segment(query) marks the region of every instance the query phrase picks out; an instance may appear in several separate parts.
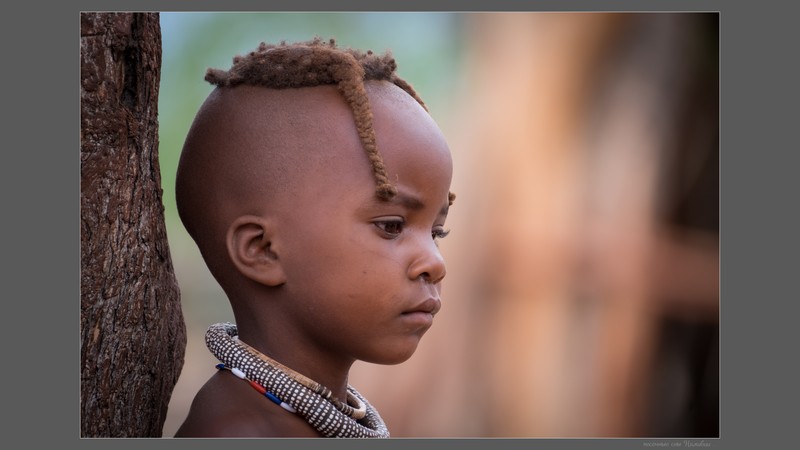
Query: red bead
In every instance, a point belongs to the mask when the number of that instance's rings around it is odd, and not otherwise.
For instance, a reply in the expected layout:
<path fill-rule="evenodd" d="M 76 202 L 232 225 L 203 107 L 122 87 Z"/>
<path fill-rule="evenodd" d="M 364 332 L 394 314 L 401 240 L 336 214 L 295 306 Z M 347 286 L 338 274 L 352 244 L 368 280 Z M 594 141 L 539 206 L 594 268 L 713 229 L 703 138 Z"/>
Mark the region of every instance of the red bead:
<path fill-rule="evenodd" d="M 251 380 L 248 380 L 248 381 L 253 388 L 263 395 L 267 394 L 266 393 L 266 389 L 256 382 Z"/>

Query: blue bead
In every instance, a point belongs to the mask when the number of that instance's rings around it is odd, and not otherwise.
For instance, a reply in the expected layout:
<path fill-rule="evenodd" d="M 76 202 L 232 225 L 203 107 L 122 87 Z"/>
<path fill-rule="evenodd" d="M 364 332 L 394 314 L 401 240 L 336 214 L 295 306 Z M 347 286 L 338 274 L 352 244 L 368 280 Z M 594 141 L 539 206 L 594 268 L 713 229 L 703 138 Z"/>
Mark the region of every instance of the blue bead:
<path fill-rule="evenodd" d="M 282 403 L 280 399 L 279 399 L 271 393 L 266 391 L 265 396 L 275 403 L 279 405 Z"/>
<path fill-rule="evenodd" d="M 226 366 L 222 363 L 221 363 L 214 366 L 218 369 L 224 369 L 225 367 Z"/>

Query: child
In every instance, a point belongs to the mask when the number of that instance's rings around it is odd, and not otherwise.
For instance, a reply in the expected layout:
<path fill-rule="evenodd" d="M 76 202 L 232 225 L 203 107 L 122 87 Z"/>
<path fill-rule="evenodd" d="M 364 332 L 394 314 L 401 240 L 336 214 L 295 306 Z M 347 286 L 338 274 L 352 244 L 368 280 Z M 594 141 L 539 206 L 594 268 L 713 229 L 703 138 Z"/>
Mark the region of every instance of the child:
<path fill-rule="evenodd" d="M 446 267 L 435 241 L 447 235 L 445 220 L 454 196 L 449 191 L 453 165 L 446 141 L 414 90 L 395 74 L 396 63 L 391 56 L 338 48 L 334 41 L 315 40 L 293 44 L 262 45 L 255 51 L 235 58 L 230 71 L 209 69 L 205 79 L 216 86 L 200 109 L 186 139 L 178 167 L 176 190 L 179 216 L 230 301 L 236 324 L 213 324 L 205 337 L 208 347 L 222 363 L 198 393 L 176 437 L 389 437 L 389 432 L 377 411 L 348 382 L 349 369 L 356 360 L 393 365 L 409 359 L 440 308 L 440 288 Z"/>

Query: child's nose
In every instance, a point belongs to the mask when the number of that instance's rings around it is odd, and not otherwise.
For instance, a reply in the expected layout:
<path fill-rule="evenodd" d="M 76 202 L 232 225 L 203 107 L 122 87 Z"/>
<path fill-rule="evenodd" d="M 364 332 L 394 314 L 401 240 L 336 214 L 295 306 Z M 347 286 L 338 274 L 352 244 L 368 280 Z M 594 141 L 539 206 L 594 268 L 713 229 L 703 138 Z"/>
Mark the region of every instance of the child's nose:
<path fill-rule="evenodd" d="M 445 262 L 438 247 L 430 236 L 420 238 L 418 242 L 418 249 L 408 269 L 408 275 L 410 279 L 415 280 L 422 278 L 427 282 L 433 284 L 439 283 L 446 276 L 446 267 Z"/>

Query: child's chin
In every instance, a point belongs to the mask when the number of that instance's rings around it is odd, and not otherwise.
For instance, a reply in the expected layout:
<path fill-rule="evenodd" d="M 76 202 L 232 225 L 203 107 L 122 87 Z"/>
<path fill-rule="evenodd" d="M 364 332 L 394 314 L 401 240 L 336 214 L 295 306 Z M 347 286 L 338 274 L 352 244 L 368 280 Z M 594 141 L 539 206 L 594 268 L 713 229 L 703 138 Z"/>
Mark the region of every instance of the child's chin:
<path fill-rule="evenodd" d="M 388 365 L 394 365 L 402 363 L 408 360 L 415 352 L 417 347 L 417 342 L 412 345 L 407 345 L 402 348 L 398 348 L 391 352 L 384 351 L 372 358 L 364 361 L 375 364 Z"/>

